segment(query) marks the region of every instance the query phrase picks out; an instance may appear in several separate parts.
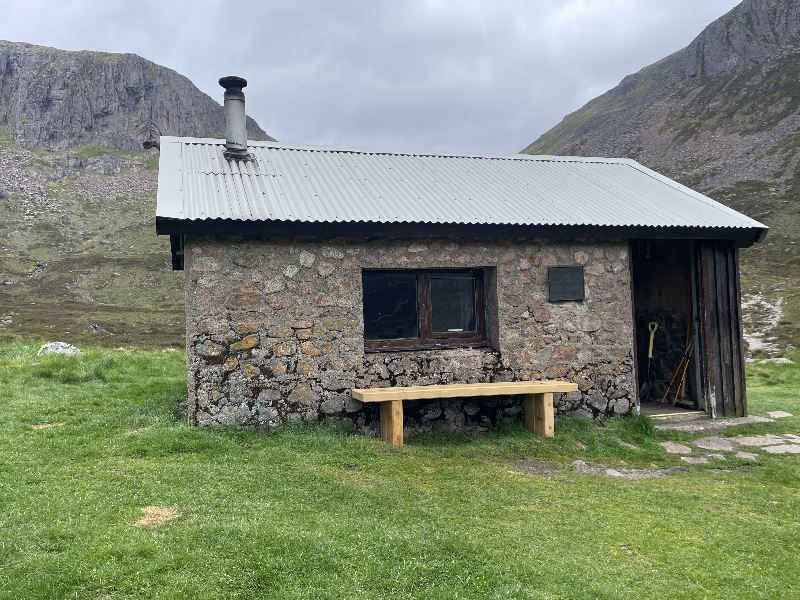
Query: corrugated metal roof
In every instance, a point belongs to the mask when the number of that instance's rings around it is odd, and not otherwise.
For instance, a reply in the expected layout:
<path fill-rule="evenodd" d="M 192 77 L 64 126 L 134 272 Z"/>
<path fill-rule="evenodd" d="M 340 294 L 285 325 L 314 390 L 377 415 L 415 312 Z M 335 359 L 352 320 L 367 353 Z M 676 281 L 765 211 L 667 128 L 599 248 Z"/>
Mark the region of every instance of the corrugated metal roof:
<path fill-rule="evenodd" d="M 767 229 L 762 224 L 629 159 L 513 155 L 492 157 L 385 153 L 293 146 L 269 142 L 251 142 L 249 149 L 255 160 L 229 163 L 223 156 L 224 140 L 162 137 L 157 208 L 157 218 L 184 220 L 221 219 L 254 221 L 415 223 L 533 225 L 675 227 Z"/>

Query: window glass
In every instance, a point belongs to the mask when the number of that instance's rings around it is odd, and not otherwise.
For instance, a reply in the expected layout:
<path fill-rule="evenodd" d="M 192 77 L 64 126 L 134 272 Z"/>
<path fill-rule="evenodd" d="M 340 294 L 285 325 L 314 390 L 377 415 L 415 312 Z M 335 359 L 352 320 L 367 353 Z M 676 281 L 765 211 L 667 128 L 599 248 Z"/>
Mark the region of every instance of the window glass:
<path fill-rule="evenodd" d="M 370 340 L 414 338 L 419 336 L 417 301 L 417 277 L 413 274 L 405 274 L 365 273 L 363 277 L 364 317 L 365 338 Z"/>
<path fill-rule="evenodd" d="M 474 277 L 470 275 L 461 275 L 445 276 L 435 275 L 430 278 L 431 312 L 431 330 L 438 333 L 445 332 L 467 332 L 476 330 Z"/>

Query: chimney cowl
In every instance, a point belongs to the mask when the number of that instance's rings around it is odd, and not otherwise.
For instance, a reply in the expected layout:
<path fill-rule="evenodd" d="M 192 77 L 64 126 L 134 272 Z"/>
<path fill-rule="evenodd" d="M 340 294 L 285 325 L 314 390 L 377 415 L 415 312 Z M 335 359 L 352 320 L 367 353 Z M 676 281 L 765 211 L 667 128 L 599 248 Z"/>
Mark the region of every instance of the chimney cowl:
<path fill-rule="evenodd" d="M 243 78 L 236 76 L 226 76 L 219 79 L 219 84 L 225 89 L 224 98 L 225 131 L 226 135 L 226 148 L 224 152 L 225 158 L 229 160 L 249 160 L 250 156 L 247 149 L 247 136 L 245 104 L 245 96 L 242 89 L 247 86 L 247 81 Z"/>
<path fill-rule="evenodd" d="M 218 81 L 219 85 L 227 90 L 232 90 L 241 89 L 247 86 L 247 80 L 241 77 L 231 75 L 222 77 Z"/>

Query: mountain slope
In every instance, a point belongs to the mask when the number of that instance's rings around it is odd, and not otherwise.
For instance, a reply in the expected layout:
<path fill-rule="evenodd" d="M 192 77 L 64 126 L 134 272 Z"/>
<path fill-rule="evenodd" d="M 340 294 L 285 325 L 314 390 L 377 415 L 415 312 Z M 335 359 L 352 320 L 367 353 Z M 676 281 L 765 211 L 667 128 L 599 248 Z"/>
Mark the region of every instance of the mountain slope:
<path fill-rule="evenodd" d="M 797 253 L 800 242 L 800 92 L 800 4 L 791 0 L 746 0 L 706 28 L 689 46 L 623 79 L 619 85 L 577 110 L 522 151 L 533 154 L 571 154 L 632 157 L 771 226 L 766 242 L 741 253 L 747 322 L 750 332 L 765 333 L 750 339 L 752 349 L 760 346 L 765 338 L 776 336 L 780 340 L 766 340 L 770 351 L 800 340 L 800 258 Z"/>
<path fill-rule="evenodd" d="M 184 342 L 184 297 L 182 272 L 171 272 L 169 240 L 155 235 L 154 223 L 158 157 L 157 150 L 143 151 L 142 141 L 155 135 L 224 136 L 223 108 L 180 74 L 134 55 L 63 51 L 20 43 L 0 42 L 0 339 L 37 337 L 69 341 L 113 344 L 178 345 Z M 272 139 L 250 118 L 248 128 L 252 138 Z"/>

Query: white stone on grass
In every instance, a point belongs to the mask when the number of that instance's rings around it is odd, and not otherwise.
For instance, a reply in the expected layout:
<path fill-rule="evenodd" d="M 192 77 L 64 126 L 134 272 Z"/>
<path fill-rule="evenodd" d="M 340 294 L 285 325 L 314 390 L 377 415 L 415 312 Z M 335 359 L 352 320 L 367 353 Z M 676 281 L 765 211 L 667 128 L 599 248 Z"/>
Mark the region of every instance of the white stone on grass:
<path fill-rule="evenodd" d="M 772 454 L 800 454 L 800 444 L 781 444 L 783 445 L 771 446 L 766 446 L 762 448 L 765 452 Z"/>
<path fill-rule="evenodd" d="M 726 460 L 726 458 L 723 454 L 717 453 L 709 453 L 706 457 L 711 458 L 718 460 Z"/>
<path fill-rule="evenodd" d="M 627 442 L 623 440 L 619 439 L 617 439 L 617 443 L 621 446 L 628 449 L 633 450 L 637 450 L 635 451 L 641 450 L 641 447 Z"/>
<path fill-rule="evenodd" d="M 37 353 L 37 356 L 42 356 L 52 354 L 59 354 L 73 356 L 81 355 L 82 353 L 79 349 L 72 345 L 67 343 L 57 341 L 44 344 Z"/>
<path fill-rule="evenodd" d="M 741 459 L 754 461 L 758 459 L 759 455 L 755 453 L 743 451 L 740 451 L 735 454 L 736 457 Z"/>
<path fill-rule="evenodd" d="M 679 443 L 666 441 L 668 442 L 661 442 L 659 445 L 669 454 L 677 454 L 686 455 L 692 453 L 692 449 L 685 445 Z"/>
<path fill-rule="evenodd" d="M 707 464 L 709 461 L 707 457 L 699 456 L 691 457 L 693 456 L 681 456 L 680 459 L 685 462 L 691 464 Z"/>
<path fill-rule="evenodd" d="M 793 414 L 785 411 L 771 411 L 766 413 L 767 417 L 774 419 L 788 418 L 793 416 Z"/>
<path fill-rule="evenodd" d="M 700 438 L 692 442 L 696 447 L 711 450 L 735 451 L 738 447 L 738 443 L 727 438 L 716 436 L 707 436 L 709 437 Z"/>

